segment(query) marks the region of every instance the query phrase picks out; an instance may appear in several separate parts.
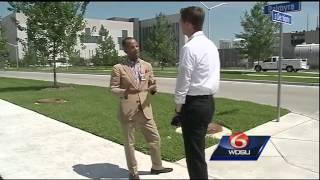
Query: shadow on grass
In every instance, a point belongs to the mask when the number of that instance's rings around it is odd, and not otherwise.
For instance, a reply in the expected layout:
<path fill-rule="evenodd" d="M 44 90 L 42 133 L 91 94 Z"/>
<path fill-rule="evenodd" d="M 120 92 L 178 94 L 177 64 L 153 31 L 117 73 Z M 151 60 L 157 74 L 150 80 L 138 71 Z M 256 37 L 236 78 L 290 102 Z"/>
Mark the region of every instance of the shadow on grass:
<path fill-rule="evenodd" d="M 232 109 L 230 110 L 223 111 L 221 112 L 217 112 L 216 115 L 217 116 L 229 115 L 232 114 L 237 113 L 241 110 L 237 109 Z M 232 132 L 233 128 L 229 125 L 227 124 L 223 121 L 216 119 L 214 122 L 222 126 L 226 127 L 226 128 L 231 130 Z"/>
<path fill-rule="evenodd" d="M 224 115 L 228 115 L 232 114 L 237 113 L 241 110 L 238 109 L 231 109 L 233 110 L 221 111 L 223 112 L 219 112 L 215 115 L 221 116 Z"/>
<path fill-rule="evenodd" d="M 78 164 L 73 166 L 73 170 L 80 175 L 93 179 L 102 178 L 128 178 L 129 172 L 128 170 L 121 168 L 117 165 L 112 164 L 108 163 L 100 163 L 96 164 L 88 164 L 90 165 Z M 150 174 L 150 171 L 138 171 L 139 175 L 146 175 Z"/>
<path fill-rule="evenodd" d="M 43 89 L 53 87 L 51 86 L 27 86 L 25 87 L 14 87 L 0 88 L 0 93 L 3 92 L 13 92 L 28 91 L 38 91 Z"/>

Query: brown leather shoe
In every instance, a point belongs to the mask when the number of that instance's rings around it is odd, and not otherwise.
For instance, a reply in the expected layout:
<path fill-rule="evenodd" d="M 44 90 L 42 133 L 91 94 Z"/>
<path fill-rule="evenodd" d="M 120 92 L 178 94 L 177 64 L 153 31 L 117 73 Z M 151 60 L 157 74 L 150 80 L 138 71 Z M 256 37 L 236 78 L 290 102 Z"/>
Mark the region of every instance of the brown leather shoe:
<path fill-rule="evenodd" d="M 164 168 L 159 170 L 151 169 L 151 174 L 155 174 L 166 173 L 173 171 L 173 168 Z"/>
<path fill-rule="evenodd" d="M 130 172 L 129 176 L 129 180 L 139 180 L 140 179 L 138 174 L 131 174 Z"/>

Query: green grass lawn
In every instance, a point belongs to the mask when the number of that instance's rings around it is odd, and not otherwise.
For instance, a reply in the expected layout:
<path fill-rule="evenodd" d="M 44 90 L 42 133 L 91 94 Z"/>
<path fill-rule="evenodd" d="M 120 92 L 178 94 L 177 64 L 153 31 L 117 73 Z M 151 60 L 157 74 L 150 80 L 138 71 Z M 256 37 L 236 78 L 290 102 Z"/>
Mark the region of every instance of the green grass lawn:
<path fill-rule="evenodd" d="M 32 110 L 57 120 L 120 144 L 122 143 L 122 137 L 118 120 L 117 121 L 118 99 L 111 94 L 108 88 L 80 85 L 67 85 L 72 87 L 61 89 L 51 89 L 52 82 L 9 78 L 0 78 L 0 98 L 21 106 Z M 221 98 L 216 98 L 216 114 L 214 118 L 215 121 L 235 131 L 245 131 L 277 118 L 277 109 L 271 106 L 255 104 L 250 102 L 233 100 Z M 184 157 L 183 140 L 181 135 L 176 133 L 174 128 L 170 126 L 170 121 L 173 115 L 174 104 L 172 95 L 161 93 L 152 97 L 152 101 L 155 120 L 157 124 L 161 138 L 163 158 L 169 161 L 176 161 Z M 35 104 L 36 100 L 43 98 L 61 98 L 68 101 L 63 104 Z M 141 134 L 138 133 L 136 146 L 137 150 L 148 153 L 148 148 Z M 218 143 L 216 139 L 207 138 L 206 145 L 208 147 Z M 287 114 L 288 110 L 282 109 L 282 115 Z"/>

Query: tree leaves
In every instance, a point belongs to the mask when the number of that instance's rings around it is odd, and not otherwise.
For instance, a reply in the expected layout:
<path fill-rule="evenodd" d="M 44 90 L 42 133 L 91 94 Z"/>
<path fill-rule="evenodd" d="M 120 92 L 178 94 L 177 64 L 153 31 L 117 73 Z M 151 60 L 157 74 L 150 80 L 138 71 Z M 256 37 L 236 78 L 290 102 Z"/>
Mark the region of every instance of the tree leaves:
<path fill-rule="evenodd" d="M 252 64 L 253 61 L 262 59 L 272 55 L 273 51 L 273 46 L 277 41 L 278 38 L 275 35 L 279 28 L 279 26 L 271 21 L 270 17 L 264 14 L 263 7 L 268 4 L 265 2 L 257 2 L 254 6 L 250 11 L 250 15 L 246 10 L 243 17 L 241 17 L 241 25 L 243 28 L 244 32 L 235 35 L 238 38 L 242 38 L 245 40 L 241 42 L 241 47 L 244 48 L 240 51 L 243 57 L 248 57 Z"/>
<path fill-rule="evenodd" d="M 73 51 L 73 49 L 76 44 L 77 36 L 77 32 L 81 31 L 84 27 L 84 23 L 83 16 L 85 12 L 88 2 L 63 2 L 58 1 L 54 2 L 8 2 L 11 6 L 10 11 L 21 12 L 27 17 L 27 23 L 26 21 L 27 28 L 21 30 L 26 31 L 28 38 L 28 43 L 32 43 L 32 46 L 37 53 L 49 58 L 53 59 L 54 69 L 54 78 L 55 76 L 55 59 L 58 55 L 69 54 Z M 55 83 L 56 85 L 56 79 L 54 79 Z"/>
<path fill-rule="evenodd" d="M 144 51 L 145 49 L 147 55 L 150 56 L 154 60 L 162 62 L 162 65 L 167 64 L 165 63 L 175 64 L 176 60 L 176 48 L 175 50 L 176 45 L 173 33 L 171 28 L 172 28 L 169 23 L 166 16 L 162 13 L 156 15 L 156 24 L 152 27 L 151 32 L 148 37 L 150 37 L 144 42 Z"/>
<path fill-rule="evenodd" d="M 5 37 L 4 33 L 5 33 L 3 28 L 2 27 L 0 23 L 0 61 L 1 65 L 5 60 L 8 60 L 9 54 L 9 52 L 7 48 L 7 39 Z M 0 18 L 1 20 L 1 16 Z"/>
<path fill-rule="evenodd" d="M 118 61 L 118 53 L 116 49 L 115 50 L 115 45 L 113 40 L 107 29 L 106 30 L 102 24 L 99 31 L 99 34 L 101 38 L 98 39 L 98 47 L 96 50 L 96 55 L 93 60 L 93 62 L 94 64 L 99 66 L 102 65 L 107 66 L 107 65 L 111 66 L 117 63 Z"/>

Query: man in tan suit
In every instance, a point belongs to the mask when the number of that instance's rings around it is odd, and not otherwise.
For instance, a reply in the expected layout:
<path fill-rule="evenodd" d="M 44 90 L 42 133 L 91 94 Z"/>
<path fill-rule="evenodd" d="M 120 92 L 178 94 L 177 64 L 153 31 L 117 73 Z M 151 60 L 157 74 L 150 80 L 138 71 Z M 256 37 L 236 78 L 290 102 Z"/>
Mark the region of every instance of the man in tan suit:
<path fill-rule="evenodd" d="M 127 165 L 130 173 L 129 176 L 130 179 L 139 179 L 137 164 L 134 153 L 135 149 L 134 148 L 135 139 L 134 134 L 136 128 L 140 129 L 150 147 L 151 160 L 152 160 L 151 174 L 155 174 L 171 172 L 173 168 L 164 168 L 162 164 L 160 148 L 160 137 L 153 116 L 150 100 L 150 94 L 154 94 L 157 90 L 156 84 L 154 79 L 152 67 L 150 63 L 146 62 L 139 58 L 139 46 L 135 39 L 130 37 L 124 39 L 122 43 L 124 50 L 127 54 L 127 60 L 114 66 L 112 71 L 110 83 L 111 91 L 120 98 L 119 118 L 124 136 L 125 143 L 124 143 Z"/>

